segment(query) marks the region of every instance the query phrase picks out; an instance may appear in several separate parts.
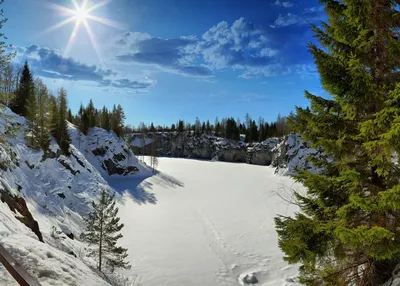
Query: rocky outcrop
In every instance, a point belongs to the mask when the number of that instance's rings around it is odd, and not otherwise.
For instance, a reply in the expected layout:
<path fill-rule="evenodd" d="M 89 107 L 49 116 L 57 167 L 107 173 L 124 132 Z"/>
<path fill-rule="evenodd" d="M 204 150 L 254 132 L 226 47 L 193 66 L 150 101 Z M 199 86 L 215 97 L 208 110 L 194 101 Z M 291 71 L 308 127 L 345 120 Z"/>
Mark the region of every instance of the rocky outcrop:
<path fill-rule="evenodd" d="M 190 132 L 179 133 L 177 132 L 173 132 L 169 133 L 152 133 L 147 135 L 144 148 L 141 143 L 142 142 L 142 138 L 140 134 L 133 134 L 127 137 L 128 143 L 130 143 L 133 150 L 136 154 L 140 154 L 151 155 L 151 144 L 157 144 L 157 153 L 161 156 L 165 156 L 211 160 L 216 160 L 231 162 L 246 162 L 246 144 L 241 142 L 236 142 L 210 135 L 204 134 L 200 135 L 196 135 Z"/>
<path fill-rule="evenodd" d="M 144 141 L 141 134 L 134 134 L 128 135 L 126 139 L 136 154 L 140 154 L 151 155 L 151 150 L 156 148 L 158 156 L 165 156 L 232 162 L 248 163 L 248 164 L 272 166 L 277 168 L 276 172 L 282 174 L 294 174 L 297 168 L 302 170 L 313 169 L 312 165 L 306 158 L 312 154 L 323 155 L 322 150 L 315 150 L 311 148 L 310 144 L 301 140 L 300 136 L 294 135 L 290 135 L 280 138 L 270 138 L 263 142 L 249 144 L 242 142 L 233 141 L 206 134 L 196 135 L 190 132 L 178 133 L 177 132 L 167 133 L 155 132 L 157 133 L 148 133 Z M 145 146 L 143 147 L 143 141 Z"/>
<path fill-rule="evenodd" d="M 116 174 L 125 176 L 128 175 L 134 174 L 140 170 L 135 166 L 131 166 L 123 167 L 121 166 L 112 159 L 110 158 L 111 159 L 104 160 L 102 166 L 103 169 L 106 170 L 109 175 L 113 175 Z"/>
<path fill-rule="evenodd" d="M 6 203 L 12 212 L 16 213 L 15 217 L 22 223 L 32 230 L 38 237 L 39 241 L 43 242 L 43 237 L 40 231 L 38 222 L 34 219 L 26 204 L 25 200 L 21 197 L 13 194 L 9 191 L 6 185 L 5 186 L 1 180 L 0 182 L 0 199 L 2 203 Z"/>

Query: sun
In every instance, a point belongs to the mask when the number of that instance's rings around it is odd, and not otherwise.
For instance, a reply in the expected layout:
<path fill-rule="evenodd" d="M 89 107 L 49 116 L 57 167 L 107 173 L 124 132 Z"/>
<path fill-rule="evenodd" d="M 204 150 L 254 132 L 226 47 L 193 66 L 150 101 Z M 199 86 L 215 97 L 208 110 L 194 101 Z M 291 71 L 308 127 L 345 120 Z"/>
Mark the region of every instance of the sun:
<path fill-rule="evenodd" d="M 89 23 L 89 19 L 100 23 L 106 25 L 123 30 L 127 29 L 125 26 L 113 21 L 100 17 L 90 14 L 95 10 L 107 4 L 113 0 L 105 0 L 96 4 L 87 7 L 89 3 L 89 0 L 81 0 L 81 5 L 78 4 L 77 0 L 71 0 L 72 4 L 75 9 L 68 8 L 57 4 L 52 3 L 48 3 L 50 7 L 63 13 L 63 14 L 68 16 L 68 18 L 50 27 L 43 32 L 49 32 L 61 27 L 71 22 L 75 22 L 75 25 L 69 39 L 66 47 L 64 51 L 64 56 L 68 56 L 68 53 L 71 46 L 76 39 L 79 30 L 82 24 L 84 26 L 95 51 L 101 62 L 101 58 L 95 35 Z"/>
<path fill-rule="evenodd" d="M 87 10 L 82 8 L 78 8 L 75 12 L 75 17 L 77 21 L 83 21 L 87 19 L 88 17 L 88 12 Z"/>

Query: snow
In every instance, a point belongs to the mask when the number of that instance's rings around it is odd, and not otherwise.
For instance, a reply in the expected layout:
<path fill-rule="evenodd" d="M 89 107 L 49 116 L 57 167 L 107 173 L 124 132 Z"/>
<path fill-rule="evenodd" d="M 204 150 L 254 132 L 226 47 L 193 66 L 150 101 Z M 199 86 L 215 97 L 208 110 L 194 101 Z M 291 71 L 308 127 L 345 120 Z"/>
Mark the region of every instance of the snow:
<path fill-rule="evenodd" d="M 27 147 L 25 143 L 25 133 L 26 123 L 23 117 L 18 116 L 7 109 L 2 112 L 0 119 L 0 132 L 15 130 L 14 135 L 7 139 L 7 144 L 0 143 L 0 160 L 8 162 L 9 168 L 5 170 L 0 170 L 0 188 L 11 195 L 16 195 L 24 198 L 33 217 L 38 223 L 45 243 L 40 242 L 35 234 L 17 219 L 20 214 L 12 212 L 6 203 L 0 203 L 0 242 L 22 265 L 31 274 L 43 285 L 109 285 L 98 272 L 94 271 L 95 262 L 84 255 L 87 245 L 76 239 L 72 240 L 65 235 L 72 233 L 77 239 L 83 229 L 83 218 L 91 209 L 91 202 L 100 196 L 100 189 L 104 188 L 110 192 L 115 192 L 108 182 L 111 177 L 120 177 L 116 175 L 110 176 L 102 167 L 102 162 L 117 155 L 119 159 L 117 163 L 119 167 L 135 166 L 138 170 L 135 174 L 126 176 L 146 177 L 150 175 L 150 171 L 139 163 L 136 158 L 129 150 L 124 141 L 114 134 L 98 128 L 92 129 L 87 136 L 80 134 L 76 127 L 69 123 L 69 130 L 72 141 L 70 157 L 59 155 L 60 151 L 59 147 L 53 139 L 50 145 L 51 155 L 45 160 L 43 156 L 43 151 L 36 151 Z M 0 285 L 15 285 L 13 279 L 0 264 Z M 100 147 L 106 150 L 102 156 L 95 156 L 92 151 Z M 58 233 L 56 238 L 52 237 L 53 229 Z"/>
<path fill-rule="evenodd" d="M 126 189 L 119 205 L 122 221 L 125 225 L 121 244 L 128 248 L 129 258 L 133 267 L 127 274 L 141 277 L 144 285 L 240 285 L 245 275 L 254 273 L 260 285 L 296 285 L 297 265 L 289 265 L 282 260 L 283 255 L 279 248 L 273 219 L 277 214 L 290 215 L 296 210 L 285 203 L 276 193 L 284 187 L 288 189 L 301 187 L 287 177 L 275 176 L 273 168 L 252 165 L 169 158 L 159 158 L 159 173 L 142 181 L 138 185 L 138 180 L 120 182 L 119 190 Z M 138 188 L 142 193 L 140 205 L 131 199 L 135 196 Z"/>
<path fill-rule="evenodd" d="M 251 279 L 253 274 L 261 285 L 296 285 L 297 265 L 287 265 L 282 259 L 283 255 L 278 246 L 273 218 L 278 214 L 292 214 L 295 209 L 287 205 L 277 194 L 281 189 L 302 188 L 289 178 L 274 175 L 274 168 L 253 165 L 166 158 L 159 158 L 159 172 L 153 175 L 149 167 L 139 162 L 129 150 L 123 140 L 111 133 L 99 128 L 93 128 L 86 137 L 72 123 L 68 126 L 72 141 L 70 158 L 59 154 L 60 150 L 55 141 L 51 141 L 50 149 L 53 155 L 44 160 L 42 151 L 34 151 L 26 146 L 24 136 L 25 120 L 6 109 L 7 119 L 0 119 L 0 132 L 4 132 L 8 126 L 18 129 L 14 138 L 8 139 L 9 145 L 0 144 L 0 159 L 9 161 L 12 168 L 0 172 L 0 187 L 12 194 L 24 197 L 34 219 L 38 221 L 45 243 L 41 243 L 33 232 L 18 220 L 6 204 L 0 202 L 0 243 L 43 285 L 110 285 L 94 268 L 95 261 L 84 256 L 86 245 L 77 239 L 84 228 L 82 219 L 91 209 L 90 202 L 99 197 L 101 188 L 116 193 L 121 219 L 124 224 L 122 246 L 127 247 L 132 269 L 121 273 L 131 278 L 139 277 L 144 285 L 242 285 L 245 277 Z M 105 160 L 116 159 L 118 167 L 136 166 L 138 171 L 127 176 L 109 175 L 103 166 Z M 0 285 L 15 285 L 14 279 L 0 266 Z M 217 140 L 216 144 L 222 146 L 227 144 L 227 140 Z M 65 237 L 70 233 L 75 234 L 75 241 Z"/>

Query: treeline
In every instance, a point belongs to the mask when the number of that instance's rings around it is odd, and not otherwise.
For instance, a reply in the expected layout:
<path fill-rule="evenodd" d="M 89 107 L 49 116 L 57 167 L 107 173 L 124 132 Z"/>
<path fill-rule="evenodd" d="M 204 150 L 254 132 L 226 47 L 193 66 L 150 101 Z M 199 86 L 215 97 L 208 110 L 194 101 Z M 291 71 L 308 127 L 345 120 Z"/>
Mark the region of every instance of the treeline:
<path fill-rule="evenodd" d="M 249 143 L 254 142 L 260 142 L 273 137 L 279 137 L 287 134 L 291 131 L 287 123 L 287 118 L 278 114 L 277 119 L 272 122 L 266 122 L 261 116 L 257 121 L 253 120 L 249 114 L 246 114 L 245 119 L 242 123 L 239 118 L 235 120 L 234 117 L 218 119 L 218 116 L 212 124 L 209 120 L 201 122 L 199 118 L 196 118 L 195 123 L 186 122 L 183 120 L 178 120 L 178 122 L 169 126 L 155 126 L 152 122 L 149 126 L 141 122 L 137 128 L 129 125 L 124 128 L 125 133 L 136 133 L 159 132 L 185 132 L 190 131 L 197 135 L 204 134 L 214 135 L 217 136 L 232 140 L 240 140 L 241 135 L 245 137 L 244 140 Z"/>
<path fill-rule="evenodd" d="M 116 106 L 115 103 L 112 110 L 108 110 L 104 105 L 102 109 L 96 109 L 92 100 L 91 99 L 86 108 L 81 104 L 77 115 L 73 116 L 71 111 L 69 109 L 68 116 L 68 120 L 74 124 L 86 135 L 87 135 L 89 129 L 94 127 L 98 127 L 102 128 L 106 130 L 115 132 L 117 136 L 121 137 L 124 132 L 124 122 L 126 118 L 123 109 L 121 105 Z"/>
<path fill-rule="evenodd" d="M 60 147 L 63 154 L 68 156 L 71 139 L 68 132 L 68 121 L 75 124 L 86 136 L 90 128 L 97 126 L 105 129 L 109 131 L 113 131 L 119 136 L 123 136 L 125 115 L 121 105 L 114 106 L 112 110 L 108 110 L 105 106 L 100 110 L 96 109 L 91 99 L 87 107 L 81 106 L 77 114 L 73 115 L 71 110 L 68 108 L 67 93 L 64 88 L 60 88 L 56 94 L 52 94 L 40 78 L 35 79 L 30 69 L 28 62 L 25 63 L 22 69 L 14 68 L 10 62 L 3 71 L 0 82 L 0 102 L 9 107 L 15 113 L 25 117 L 27 120 L 26 139 L 29 146 L 34 149 L 42 149 L 48 152 L 50 144 L 50 135 L 52 135 Z"/>
<path fill-rule="evenodd" d="M 67 113 L 67 94 L 64 88 L 61 88 L 56 95 L 51 94 L 45 84 L 38 78 L 35 80 L 27 62 L 25 62 L 23 69 L 12 69 L 10 63 L 9 73 L 2 82 L 2 91 L 1 101 L 12 109 L 16 113 L 25 117 L 28 121 L 26 132 L 27 143 L 31 148 L 38 149 L 49 150 L 50 140 L 49 133 L 53 136 L 59 145 L 63 154 L 69 155 L 69 150 L 70 138 L 68 132 L 66 119 Z"/>

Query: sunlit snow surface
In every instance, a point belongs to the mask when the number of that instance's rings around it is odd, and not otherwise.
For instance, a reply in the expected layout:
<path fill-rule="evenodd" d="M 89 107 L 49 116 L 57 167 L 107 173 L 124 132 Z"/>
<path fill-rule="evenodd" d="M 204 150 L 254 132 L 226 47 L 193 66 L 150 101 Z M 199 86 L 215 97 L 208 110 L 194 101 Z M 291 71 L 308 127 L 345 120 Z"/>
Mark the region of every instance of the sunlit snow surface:
<path fill-rule="evenodd" d="M 297 266 L 289 265 L 282 260 L 283 255 L 279 248 L 273 219 L 277 214 L 290 215 L 296 210 L 283 201 L 276 193 L 291 189 L 302 188 L 293 182 L 290 178 L 274 175 L 274 169 L 268 167 L 239 164 L 181 159 L 159 158 L 159 167 L 160 173 L 141 182 L 136 179 L 115 182 L 120 191 L 127 187 L 131 192 L 126 192 L 120 205 L 120 214 L 125 225 L 121 242 L 129 251 L 132 268 L 128 273 L 132 276 L 137 274 L 142 280 L 142 285 L 240 285 L 239 276 L 254 273 L 261 285 L 297 285 L 294 278 L 297 273 Z M 137 187 L 143 192 L 142 200 L 134 202 L 130 193 Z"/>

